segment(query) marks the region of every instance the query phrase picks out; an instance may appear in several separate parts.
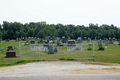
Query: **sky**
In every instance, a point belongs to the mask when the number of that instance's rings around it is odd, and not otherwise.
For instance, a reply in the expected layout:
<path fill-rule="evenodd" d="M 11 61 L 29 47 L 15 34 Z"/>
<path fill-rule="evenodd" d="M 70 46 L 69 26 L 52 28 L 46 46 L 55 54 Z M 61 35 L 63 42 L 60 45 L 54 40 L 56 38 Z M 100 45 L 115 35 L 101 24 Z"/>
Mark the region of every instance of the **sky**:
<path fill-rule="evenodd" d="M 120 27 L 120 0 L 0 0 L 0 24 L 3 24 L 3 21 L 14 22 L 16 22 L 14 21 L 22 23 L 37 22 L 46 21 L 48 25 L 49 24 L 56 24 L 60 23 L 65 25 L 69 24 L 78 25 L 83 25 L 88 26 L 89 24 L 90 23 L 102 25 L 102 24 L 106 24 L 110 25 L 112 24 L 115 26 Z"/>

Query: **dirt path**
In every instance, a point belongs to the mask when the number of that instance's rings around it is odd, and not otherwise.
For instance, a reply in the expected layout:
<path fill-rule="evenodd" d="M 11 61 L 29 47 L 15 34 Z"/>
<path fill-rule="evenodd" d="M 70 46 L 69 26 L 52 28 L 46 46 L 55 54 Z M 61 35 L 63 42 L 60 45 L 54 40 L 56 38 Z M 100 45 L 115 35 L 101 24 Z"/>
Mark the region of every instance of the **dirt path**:
<path fill-rule="evenodd" d="M 96 62 L 88 61 L 90 62 L 83 61 L 79 62 L 81 61 L 45 61 L 41 62 L 37 62 L 29 63 L 21 65 L 12 66 L 6 67 L 0 67 L 0 77 L 16 77 L 27 76 L 25 77 L 32 76 L 41 76 L 39 75 L 47 76 L 52 75 L 50 76 L 65 75 L 72 75 L 87 74 L 105 74 L 116 73 L 120 73 L 120 64 L 114 64 L 108 63 Z"/>

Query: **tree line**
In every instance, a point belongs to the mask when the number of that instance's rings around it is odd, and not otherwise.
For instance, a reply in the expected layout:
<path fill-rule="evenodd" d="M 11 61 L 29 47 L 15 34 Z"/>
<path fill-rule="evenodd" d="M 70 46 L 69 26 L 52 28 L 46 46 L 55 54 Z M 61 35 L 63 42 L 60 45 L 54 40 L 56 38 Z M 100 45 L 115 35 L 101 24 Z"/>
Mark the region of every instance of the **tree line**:
<path fill-rule="evenodd" d="M 77 39 L 78 37 L 82 37 L 82 38 L 86 37 L 90 37 L 91 39 L 95 39 L 95 37 L 100 38 L 98 39 L 110 38 L 108 37 L 120 39 L 120 28 L 117 27 L 112 24 L 111 25 L 103 24 L 99 26 L 97 25 L 99 24 L 94 24 L 90 23 L 88 26 L 80 25 L 76 25 L 70 24 L 66 25 L 60 24 L 61 23 L 54 25 L 56 24 L 48 24 L 44 21 L 40 22 L 32 22 L 23 24 L 18 22 L 11 22 L 3 21 L 3 24 L 0 24 L 1 28 L 0 26 L 0 38 L 3 39 L 14 39 L 24 37 L 31 37 L 44 38 L 48 36 L 55 37 L 60 37 L 65 36 L 67 38 L 69 37 L 73 39 Z"/>

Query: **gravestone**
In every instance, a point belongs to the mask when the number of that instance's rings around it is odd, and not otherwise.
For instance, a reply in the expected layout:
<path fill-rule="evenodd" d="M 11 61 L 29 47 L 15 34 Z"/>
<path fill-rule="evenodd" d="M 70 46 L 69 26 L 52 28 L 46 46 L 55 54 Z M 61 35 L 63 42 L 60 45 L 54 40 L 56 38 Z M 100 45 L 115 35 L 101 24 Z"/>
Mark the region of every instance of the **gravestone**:
<path fill-rule="evenodd" d="M 57 40 L 55 40 L 55 45 L 54 52 L 58 52 L 57 47 Z"/>
<path fill-rule="evenodd" d="M 74 47 L 75 45 L 75 40 L 68 40 L 68 45 L 66 46 L 70 47 Z"/>
<path fill-rule="evenodd" d="M 77 43 L 80 44 L 81 44 L 81 40 L 82 42 L 81 37 L 78 37 L 77 39 Z"/>
<path fill-rule="evenodd" d="M 102 40 L 101 38 L 98 42 L 98 46 L 102 46 Z"/>
<path fill-rule="evenodd" d="M 88 36 L 88 42 L 90 42 L 90 38 Z"/>
<path fill-rule="evenodd" d="M 29 43 L 25 42 L 24 45 L 25 47 L 25 45 L 29 45 Z"/>
<path fill-rule="evenodd" d="M 27 40 L 27 37 L 25 37 L 25 40 Z"/>
<path fill-rule="evenodd" d="M 114 43 L 116 41 L 118 40 L 115 38 L 112 39 Z"/>
<path fill-rule="evenodd" d="M 106 37 L 105 43 L 106 41 L 105 45 L 108 45 L 108 39 Z"/>
<path fill-rule="evenodd" d="M 4 57 L 16 57 L 16 53 L 12 47 L 13 46 L 8 46 L 7 53 L 6 51 L 6 56 Z"/>
<path fill-rule="evenodd" d="M 89 42 L 89 46 L 91 46 L 92 45 L 90 37 L 88 40 Z"/>
<path fill-rule="evenodd" d="M 49 48 L 45 47 L 44 48 L 44 52 L 47 52 L 47 49 Z"/>
<path fill-rule="evenodd" d="M 16 41 L 18 41 L 18 38 L 16 38 Z"/>
<path fill-rule="evenodd" d="M 50 39 L 49 38 L 48 36 L 46 39 L 48 43 Z"/>
<path fill-rule="evenodd" d="M 70 36 L 68 39 L 69 40 L 71 40 Z"/>
<path fill-rule="evenodd" d="M 69 51 L 73 51 L 75 46 L 77 46 L 75 44 L 75 40 L 68 40 L 67 49 Z"/>
<path fill-rule="evenodd" d="M 87 38 L 86 37 L 83 38 L 86 42 Z"/>
<path fill-rule="evenodd" d="M 48 42 L 45 42 L 45 44 L 43 46 L 47 48 L 49 48 L 49 46 Z"/>
<path fill-rule="evenodd" d="M 112 38 L 109 38 L 109 44 L 113 44 Z"/>
<path fill-rule="evenodd" d="M 62 38 L 62 42 L 65 43 L 66 43 L 66 39 L 64 35 Z"/>
<path fill-rule="evenodd" d="M 33 38 L 32 37 L 30 43 L 33 44 L 35 44 L 35 39 Z"/>
<path fill-rule="evenodd" d="M 56 38 L 57 42 L 57 44 L 60 40 L 60 38 L 59 37 Z"/>
<path fill-rule="evenodd" d="M 9 42 L 9 39 L 4 40 L 7 42 Z"/>
<path fill-rule="evenodd" d="M 23 37 L 20 39 L 25 40 L 25 38 Z"/>
<path fill-rule="evenodd" d="M 96 42 L 96 38 L 95 36 L 95 40 Z"/>
<path fill-rule="evenodd" d="M 21 39 L 22 38 L 17 39 L 20 41 Z"/>
<path fill-rule="evenodd" d="M 53 47 L 53 41 L 51 41 L 53 40 L 49 41 L 49 49 L 48 54 L 54 54 Z"/>

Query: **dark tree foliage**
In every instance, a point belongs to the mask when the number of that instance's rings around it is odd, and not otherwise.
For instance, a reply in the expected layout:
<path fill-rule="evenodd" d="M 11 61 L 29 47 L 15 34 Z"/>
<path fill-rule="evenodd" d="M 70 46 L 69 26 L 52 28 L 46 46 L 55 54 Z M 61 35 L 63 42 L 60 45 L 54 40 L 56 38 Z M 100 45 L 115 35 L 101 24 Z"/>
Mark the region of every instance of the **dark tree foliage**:
<path fill-rule="evenodd" d="M 99 24 L 94 24 L 90 23 L 89 26 L 80 25 L 76 25 L 76 26 L 71 24 L 67 25 L 59 24 L 46 24 L 46 22 L 45 21 L 41 22 L 32 22 L 23 24 L 18 22 L 13 22 L 13 23 L 11 22 L 3 21 L 3 24 L 0 24 L 0 38 L 5 39 L 14 39 L 24 37 L 31 37 L 44 38 L 48 36 L 55 37 L 60 37 L 65 36 L 67 38 L 69 37 L 73 39 L 77 39 L 79 37 L 83 37 L 81 38 L 88 37 L 89 37 L 93 39 L 96 37 L 100 39 L 109 38 L 109 37 L 114 38 L 112 37 L 119 39 L 120 39 L 120 28 L 118 28 L 112 24 L 111 25 L 103 24 L 99 26 L 97 25 Z"/>

